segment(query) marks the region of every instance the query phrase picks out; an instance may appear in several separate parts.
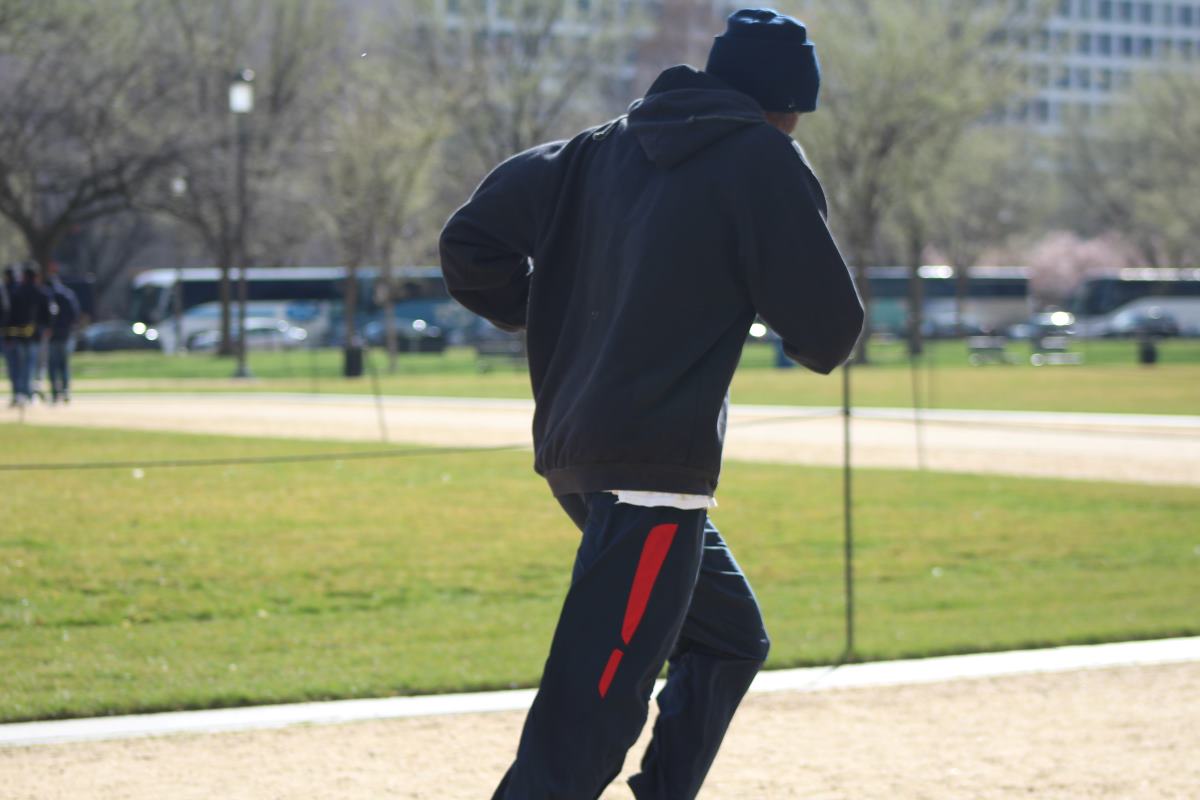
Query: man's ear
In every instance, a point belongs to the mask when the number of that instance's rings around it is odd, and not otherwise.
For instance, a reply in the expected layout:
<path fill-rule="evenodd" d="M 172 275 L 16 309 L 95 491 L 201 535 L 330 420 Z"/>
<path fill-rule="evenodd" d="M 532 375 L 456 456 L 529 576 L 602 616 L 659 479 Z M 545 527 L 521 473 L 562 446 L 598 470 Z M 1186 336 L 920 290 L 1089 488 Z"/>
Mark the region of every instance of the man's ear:
<path fill-rule="evenodd" d="M 765 112 L 766 121 L 771 125 L 787 135 L 791 136 L 797 126 L 799 118 L 799 112 Z"/>

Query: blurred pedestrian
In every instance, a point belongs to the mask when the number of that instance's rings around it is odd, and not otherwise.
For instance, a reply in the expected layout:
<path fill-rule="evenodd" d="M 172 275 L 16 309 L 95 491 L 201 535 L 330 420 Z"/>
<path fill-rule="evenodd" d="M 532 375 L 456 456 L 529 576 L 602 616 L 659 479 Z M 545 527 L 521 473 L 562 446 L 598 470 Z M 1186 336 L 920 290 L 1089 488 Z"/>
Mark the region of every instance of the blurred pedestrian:
<path fill-rule="evenodd" d="M 52 403 L 70 402 L 70 360 L 75 344 L 75 331 L 80 315 L 80 306 L 76 293 L 60 279 L 58 264 L 51 264 L 48 270 L 49 280 L 47 286 L 52 308 L 52 318 L 50 323 L 47 361 Z"/>
<path fill-rule="evenodd" d="M 11 267 L 6 267 L 0 279 L 0 350 L 3 354 L 6 374 L 9 378 L 13 388 L 12 396 L 14 403 L 16 398 L 16 384 L 13 377 L 15 368 L 13 361 L 13 356 L 8 345 L 7 327 L 10 316 L 11 304 L 10 298 L 16 285 L 15 274 Z"/>
<path fill-rule="evenodd" d="M 42 387 L 47 370 L 48 348 L 54 317 L 57 311 L 42 273 L 36 267 L 27 270 L 32 277 L 33 285 L 37 293 L 35 323 L 35 329 L 29 366 L 30 372 L 28 384 L 31 396 L 45 403 L 46 397 Z"/>
<path fill-rule="evenodd" d="M 27 266 L 22 272 L 21 282 L 13 284 L 9 292 L 9 311 L 4 330 L 6 357 L 12 389 L 12 399 L 9 406 L 24 406 L 32 400 L 34 393 L 32 382 L 36 367 L 37 349 L 36 345 L 39 329 L 48 329 L 51 311 L 49 299 L 36 283 L 36 270 Z"/>
<path fill-rule="evenodd" d="M 655 677 L 670 662 L 652 741 L 630 786 L 638 800 L 687 800 L 696 796 L 738 704 L 767 655 L 768 639 L 755 595 L 707 513 L 715 504 L 730 383 L 756 313 L 782 337 L 787 356 L 816 371 L 830 373 L 849 354 L 861 330 L 863 310 L 848 271 L 827 227 L 823 191 L 790 134 L 802 112 L 814 111 L 820 75 L 804 25 L 770 10 L 744 10 L 731 15 L 726 33 L 715 40 L 705 72 L 684 65 L 666 70 L 626 115 L 565 140 L 536 147 L 500 164 L 448 222 L 441 236 L 441 259 L 449 292 L 464 305 L 507 331 L 525 330 L 534 397 L 535 466 L 582 533 L 571 584 L 515 758 L 493 800 L 594 800 L 615 777 L 646 720 Z"/>

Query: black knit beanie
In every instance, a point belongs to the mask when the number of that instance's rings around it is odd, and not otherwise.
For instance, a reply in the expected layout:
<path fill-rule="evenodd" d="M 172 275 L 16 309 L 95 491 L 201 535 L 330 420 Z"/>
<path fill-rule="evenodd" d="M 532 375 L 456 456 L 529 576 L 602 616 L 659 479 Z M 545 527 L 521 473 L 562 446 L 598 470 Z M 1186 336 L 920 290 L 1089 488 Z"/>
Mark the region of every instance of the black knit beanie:
<path fill-rule="evenodd" d="M 811 112 L 816 109 L 820 80 L 820 70 L 814 46 L 808 39 L 804 23 L 770 9 L 743 9 L 729 16 L 726 33 L 715 38 L 705 70 L 758 101 L 766 112 Z"/>

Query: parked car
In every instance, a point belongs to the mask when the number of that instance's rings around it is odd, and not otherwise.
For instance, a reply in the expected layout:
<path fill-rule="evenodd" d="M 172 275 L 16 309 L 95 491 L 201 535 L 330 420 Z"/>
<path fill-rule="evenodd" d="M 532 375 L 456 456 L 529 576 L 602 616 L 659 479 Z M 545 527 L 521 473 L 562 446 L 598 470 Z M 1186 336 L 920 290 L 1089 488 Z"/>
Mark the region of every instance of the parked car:
<path fill-rule="evenodd" d="M 121 320 L 109 320 L 88 325 L 80 331 L 77 341 L 76 348 L 81 351 L 156 350 L 160 349 L 158 333 L 154 328 L 149 328 L 141 323 L 132 323 Z"/>
<path fill-rule="evenodd" d="M 426 318 L 396 315 L 395 320 L 399 352 L 429 352 L 440 353 L 446 349 L 448 342 L 446 332 L 441 326 Z M 356 328 L 361 339 L 369 346 L 382 347 L 386 345 L 384 320 L 381 313 L 360 313 L 356 318 Z M 328 332 L 322 342 L 324 346 L 341 348 L 345 345 L 345 319 L 339 314 L 332 318 Z"/>
<path fill-rule="evenodd" d="M 446 337 L 441 328 L 422 319 L 414 319 L 396 318 L 397 347 L 402 352 L 430 352 L 439 353 L 445 350 L 447 345 Z M 375 347 L 386 347 L 386 331 L 383 319 L 372 319 L 361 328 L 362 335 L 367 345 Z"/>
<path fill-rule="evenodd" d="M 246 342 L 248 350 L 285 350 L 301 347 L 307 344 L 308 334 L 304 328 L 292 325 L 285 320 L 272 318 L 248 318 L 246 322 Z M 216 351 L 220 342 L 220 331 L 215 328 L 192 334 L 187 340 L 187 349 L 197 351 Z M 235 342 L 237 337 L 237 326 L 235 321 L 234 328 L 234 336 Z"/>
<path fill-rule="evenodd" d="M 1100 334 L 1106 337 L 1172 337 L 1181 335 L 1181 328 L 1176 318 L 1160 307 L 1155 306 L 1144 308 L 1132 308 L 1115 314 Z"/>
<path fill-rule="evenodd" d="M 1048 337 L 1074 335 L 1075 316 L 1069 312 L 1058 310 L 1049 310 L 1034 315 L 1028 320 L 1010 326 L 1007 331 L 1008 337 L 1012 339 L 1025 340 L 1033 340 Z"/>

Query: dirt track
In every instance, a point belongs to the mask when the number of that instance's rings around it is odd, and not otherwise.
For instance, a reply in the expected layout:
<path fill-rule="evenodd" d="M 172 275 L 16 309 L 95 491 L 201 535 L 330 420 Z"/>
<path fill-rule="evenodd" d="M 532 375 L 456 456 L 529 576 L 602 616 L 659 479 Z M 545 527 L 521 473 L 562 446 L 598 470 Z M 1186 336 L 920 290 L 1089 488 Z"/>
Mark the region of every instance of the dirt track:
<path fill-rule="evenodd" d="M 800 798 L 872 800 L 1047 798 L 1172 798 L 1195 800 L 1200 779 L 1200 663 L 958 681 L 942 684 L 818 692 L 751 695 L 742 708 L 700 798 L 704 800 L 770 800 Z M 514 749 L 522 714 L 509 712 L 252 732 L 0 750 L 0 798 L 7 800 L 371 800 L 481 800 L 489 796 Z M 602 800 L 630 800 L 623 784 L 613 784 Z M 627 775 L 645 738 L 627 760 Z"/>
<path fill-rule="evenodd" d="M 919 427 L 909 415 L 889 410 L 861 409 L 853 421 L 853 460 L 857 466 L 913 468 L 919 464 L 937 470 L 1200 486 L 1200 418 L 986 412 L 928 412 Z M 386 397 L 381 412 L 369 397 L 253 394 L 225 395 L 130 394 L 81 396 L 70 407 L 33 407 L 24 414 L 26 424 L 67 425 L 281 437 L 379 441 L 385 433 L 390 442 L 459 446 L 525 445 L 530 439 L 532 403 L 522 401 Z M 840 466 L 842 457 L 842 422 L 830 410 L 780 407 L 733 406 L 725 454 L 730 459 Z M 17 421 L 17 411 L 0 412 L 0 421 Z"/>

